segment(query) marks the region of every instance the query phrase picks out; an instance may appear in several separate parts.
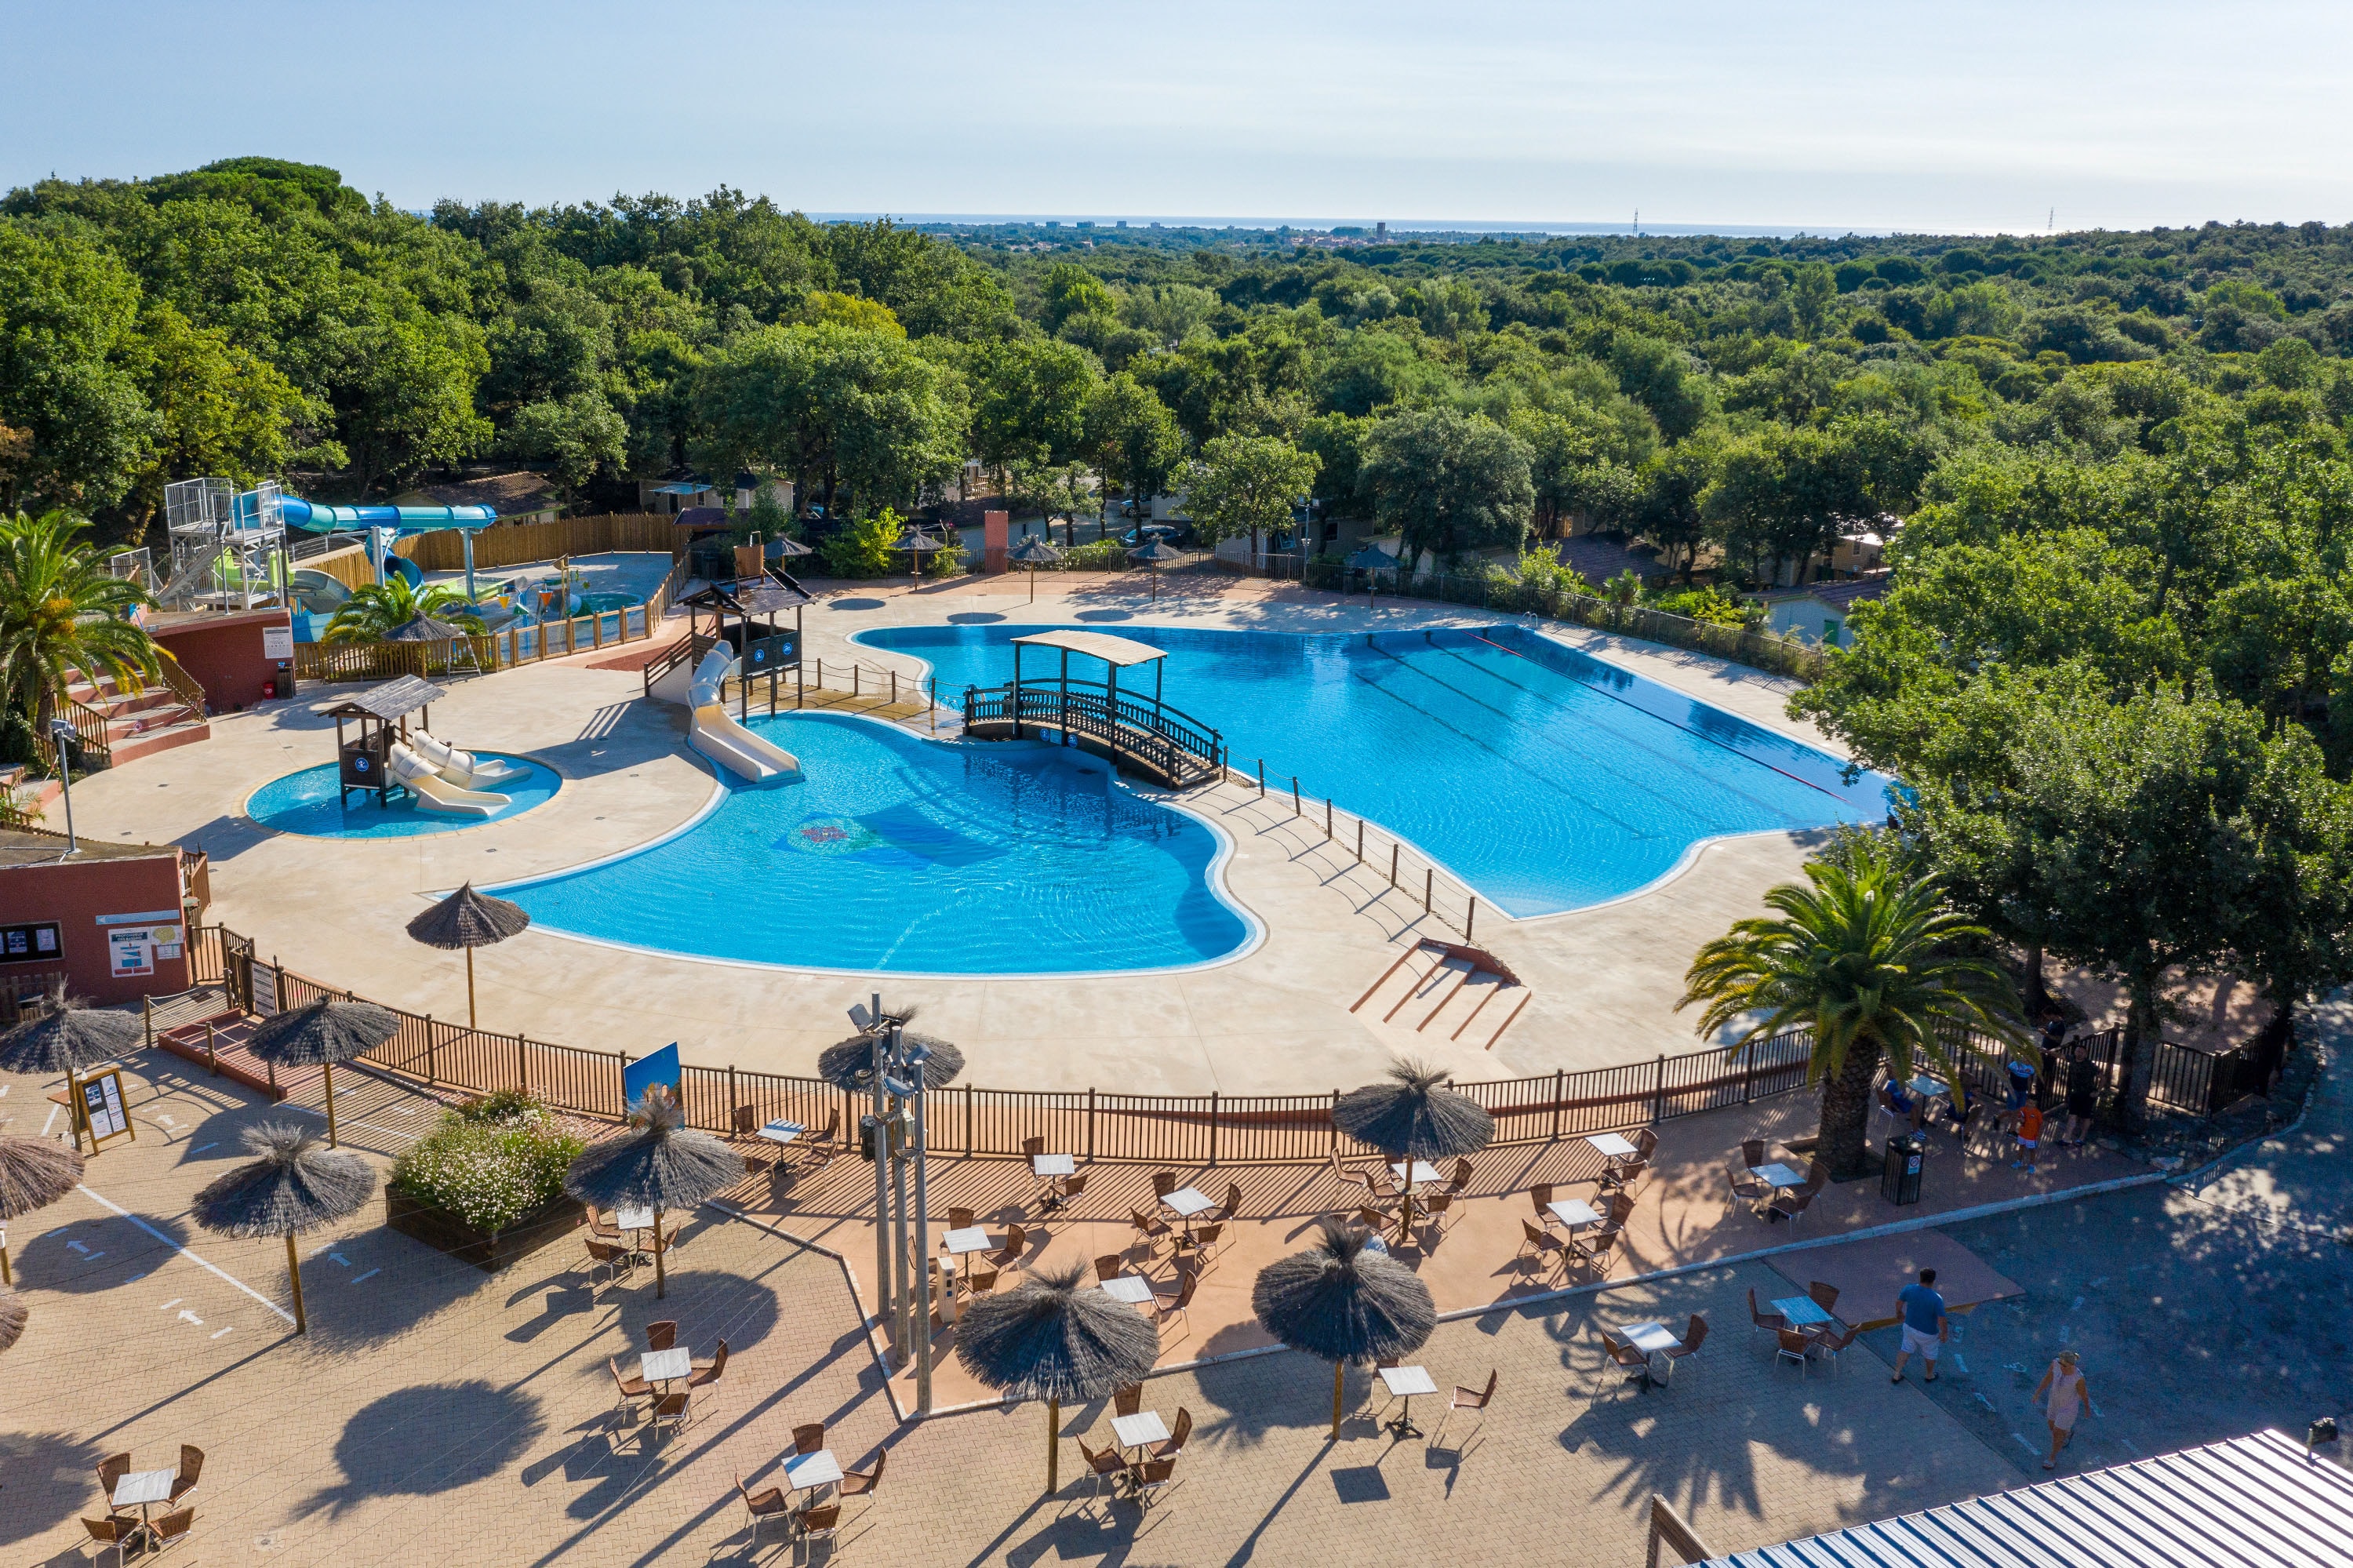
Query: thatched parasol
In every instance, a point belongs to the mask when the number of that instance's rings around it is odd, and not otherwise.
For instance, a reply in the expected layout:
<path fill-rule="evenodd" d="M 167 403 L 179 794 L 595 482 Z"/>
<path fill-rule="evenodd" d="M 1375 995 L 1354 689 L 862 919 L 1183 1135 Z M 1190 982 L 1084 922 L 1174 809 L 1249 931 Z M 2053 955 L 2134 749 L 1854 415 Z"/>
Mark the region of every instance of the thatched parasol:
<path fill-rule="evenodd" d="M 894 551 L 911 554 L 911 577 L 919 583 L 921 575 L 923 556 L 940 552 L 949 547 L 944 542 L 934 538 L 918 526 L 910 524 L 892 547 Z"/>
<path fill-rule="evenodd" d="M 0 1136 L 0 1284 L 14 1283 L 5 1239 L 5 1223 L 46 1206 L 72 1191 L 83 1175 L 84 1159 L 79 1150 L 46 1139 Z"/>
<path fill-rule="evenodd" d="M 295 1237 L 357 1213 L 375 1188 L 375 1171 L 356 1154 L 320 1148 L 316 1130 L 289 1124 L 263 1123 L 244 1130 L 243 1146 L 261 1157 L 218 1178 L 196 1193 L 192 1213 L 197 1224 L 206 1230 L 234 1237 L 283 1236 L 286 1242 L 298 1333 L 308 1333 Z"/>
<path fill-rule="evenodd" d="M 1030 536 L 1008 552 L 1007 558 L 1010 563 L 1025 565 L 1029 567 L 1029 600 L 1034 603 L 1036 574 L 1039 566 L 1055 564 L 1062 559 L 1064 552 L 1041 536 Z"/>
<path fill-rule="evenodd" d="M 1157 566 L 1163 562 L 1185 559 L 1184 553 L 1170 546 L 1163 537 L 1155 535 L 1143 546 L 1128 552 L 1129 560 L 1146 562 L 1151 577 L 1153 599 L 1156 601 Z"/>
<path fill-rule="evenodd" d="M 1389 1069 L 1390 1083 L 1366 1086 L 1339 1097 L 1333 1107 L 1332 1118 L 1338 1129 L 1395 1159 L 1432 1160 L 1472 1154 L 1492 1141 L 1495 1127 L 1491 1114 L 1466 1096 L 1442 1087 L 1451 1074 L 1409 1059 L 1399 1059 Z M 1413 1216 L 1411 1182 L 1399 1183 L 1406 1191 L 1400 1234 L 1410 1229 Z"/>
<path fill-rule="evenodd" d="M 381 640 L 385 641 L 417 643 L 450 641 L 473 635 L 468 628 L 420 613 L 387 631 Z"/>
<path fill-rule="evenodd" d="M 1430 1290 L 1412 1271 L 1386 1254 L 1366 1249 L 1369 1234 L 1328 1217 L 1320 1220 L 1321 1234 L 1305 1251 L 1280 1259 L 1259 1272 L 1251 1301 L 1259 1322 L 1285 1345 L 1335 1362 L 1333 1437 L 1337 1439 L 1342 1414 L 1344 1367 L 1349 1360 L 1398 1358 L 1420 1347 L 1434 1329 L 1437 1315 Z"/>
<path fill-rule="evenodd" d="M 1025 1400 L 1043 1398 L 1048 1404 L 1048 1496 L 1059 1489 L 1059 1407 L 1061 1401 L 1096 1399 L 1143 1379 L 1156 1362 L 1160 1347 L 1156 1328 L 1134 1308 L 1081 1282 L 1086 1272 L 1083 1263 L 1036 1268 L 1015 1288 L 979 1298 L 967 1307 L 957 1329 L 956 1358 L 982 1384 Z"/>
<path fill-rule="evenodd" d="M 399 1015 L 376 1004 L 329 997 L 271 1017 L 258 1026 L 247 1044 L 253 1055 L 268 1064 L 290 1068 L 316 1065 L 322 1069 L 327 1113 L 329 1147 L 338 1146 L 332 1069 L 333 1064 L 354 1060 L 389 1042 L 399 1030 Z"/>
<path fill-rule="evenodd" d="M 116 1060 L 145 1038 L 142 1018 L 118 1011 L 91 1008 L 84 999 L 65 997 L 61 983 L 51 991 L 42 1012 L 0 1034 L 0 1070 L 34 1075 L 65 1075 L 70 1124 L 78 1142 L 86 1121 L 79 1092 L 79 1074 Z"/>
<path fill-rule="evenodd" d="M 661 1215 L 666 1209 L 691 1209 L 706 1198 L 742 1180 L 746 1171 L 742 1157 L 713 1136 L 683 1128 L 683 1110 L 673 1098 L 649 1093 L 631 1116 L 629 1130 L 589 1147 L 570 1163 L 564 1188 L 575 1198 L 597 1208 L 649 1207 L 653 1211 L 658 1297 L 666 1296 Z"/>
<path fill-rule="evenodd" d="M 0 1352 L 12 1347 L 21 1336 L 28 1317 L 28 1308 L 22 1297 L 12 1289 L 0 1289 Z"/>
<path fill-rule="evenodd" d="M 518 905 L 476 892 L 470 882 L 410 921 L 407 933 L 420 943 L 444 949 L 461 949 L 466 951 L 470 1029 L 478 1028 L 472 950 L 478 947 L 492 945 L 518 934 L 530 925 L 530 916 Z"/>
<path fill-rule="evenodd" d="M 854 1095 L 872 1092 L 874 1035 L 861 1033 L 826 1048 L 818 1058 L 818 1075 L 839 1089 Z M 923 1065 L 925 1088 L 945 1088 L 962 1071 L 966 1063 L 960 1048 L 946 1041 L 913 1031 L 903 1031 L 902 1037 L 904 1044 L 926 1045 L 931 1053 Z"/>

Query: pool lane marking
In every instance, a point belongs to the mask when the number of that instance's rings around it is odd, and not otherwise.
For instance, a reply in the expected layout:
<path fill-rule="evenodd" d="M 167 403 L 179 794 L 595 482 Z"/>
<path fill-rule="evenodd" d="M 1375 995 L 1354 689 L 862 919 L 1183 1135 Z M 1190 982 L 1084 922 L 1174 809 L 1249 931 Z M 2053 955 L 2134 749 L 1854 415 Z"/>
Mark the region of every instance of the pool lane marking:
<path fill-rule="evenodd" d="M 276 1313 L 290 1324 L 295 1320 L 293 1315 L 231 1275 L 182 1245 L 156 1227 L 84 1185 L 78 1184 L 76 1189 L 118 1216 L 121 1217 Z"/>
<path fill-rule="evenodd" d="M 1634 711 L 1682 730 L 1709 744 L 1714 745 L 1756 765 L 1764 767 L 1804 786 L 1824 794 L 1842 804 L 1847 803 L 1838 796 L 1819 784 L 1778 767 L 1739 748 L 1709 736 L 1696 728 L 1635 705 L 1598 685 L 1577 680 L 1576 683 L 1620 704 Z M 1526 662 L 1536 662 L 1526 659 L 1526 655 L 1519 653 L 1474 632 L 1466 633 L 1474 639 Z M 1771 735 L 1770 731 L 1764 730 L 1763 726 L 1757 726 L 1736 714 L 1731 714 L 1729 710 L 1718 709 L 1715 711 L 1725 712 L 1729 716 L 1743 724 L 1746 724 L 1765 734 Z M 1687 702 L 1696 702 L 1697 699 L 1688 697 L 1680 693 L 1673 694 Z M 1562 674 L 1562 672 L 1551 671 L 1551 666 L 1540 664 L 1538 666 L 1556 674 Z M 1802 746 L 1804 743 L 1792 740 L 1789 744 Z M 1563 678 L 1575 681 L 1575 677 L 1563 674 Z M 1638 680 L 1647 679 L 1637 674 L 1632 677 Z M 1672 688 L 1661 686 L 1661 689 L 1672 692 Z M 1830 759 L 1829 753 L 1822 753 L 1826 759 Z M 1713 705 L 1700 705 L 1713 707 Z M 1532 692 L 1531 694 L 1543 695 Z M 1583 656 L 1590 658 L 1591 654 Z M 1634 673 L 1627 672 L 1630 675 Z M 1556 703 L 1556 706 L 1561 705 Z"/>

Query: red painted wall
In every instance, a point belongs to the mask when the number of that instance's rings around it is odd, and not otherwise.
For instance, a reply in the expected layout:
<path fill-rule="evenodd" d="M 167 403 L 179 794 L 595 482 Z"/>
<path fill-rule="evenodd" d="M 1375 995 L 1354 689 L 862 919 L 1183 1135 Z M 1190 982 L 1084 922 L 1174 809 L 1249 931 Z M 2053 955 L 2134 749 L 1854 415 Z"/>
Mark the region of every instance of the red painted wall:
<path fill-rule="evenodd" d="M 225 616 L 213 622 L 203 620 L 166 626 L 155 630 L 156 641 L 169 650 L 205 692 L 209 704 L 216 712 L 241 708 L 264 700 L 263 684 L 280 677 L 277 662 L 264 656 L 264 626 L 288 626 L 289 619 L 282 609 L 265 614 Z"/>
<path fill-rule="evenodd" d="M 148 858 L 90 860 L 0 868 L 0 924 L 58 921 L 70 993 L 101 1003 L 134 1001 L 143 995 L 176 992 L 191 986 L 185 936 L 179 958 L 155 958 L 150 975 L 113 975 L 107 928 L 96 924 L 99 916 L 160 913 L 181 910 L 181 874 L 176 853 L 167 852 Z M 0 984 L 11 974 L 56 968 L 52 963 L 0 964 Z"/>

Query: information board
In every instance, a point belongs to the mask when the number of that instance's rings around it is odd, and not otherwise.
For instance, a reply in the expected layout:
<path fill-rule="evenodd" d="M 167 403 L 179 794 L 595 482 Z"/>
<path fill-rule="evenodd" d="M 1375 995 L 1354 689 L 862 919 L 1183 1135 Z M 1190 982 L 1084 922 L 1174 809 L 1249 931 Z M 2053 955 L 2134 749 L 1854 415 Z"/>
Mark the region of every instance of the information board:
<path fill-rule="evenodd" d="M 117 926 L 107 928 L 111 973 L 116 976 L 142 976 L 153 974 L 157 960 L 176 959 L 182 956 L 183 929 L 179 924 L 174 923 L 151 926 Z"/>
<path fill-rule="evenodd" d="M 290 660 L 294 655 L 294 642 L 291 626 L 269 626 L 263 629 L 263 647 L 264 658 L 271 660 Z"/>
<path fill-rule="evenodd" d="M 85 1124 L 89 1128 L 94 1147 L 111 1138 L 132 1132 L 119 1069 L 110 1069 L 79 1081 Z"/>
<path fill-rule="evenodd" d="M 54 962 L 62 956 L 61 926 L 57 922 L 35 922 L 0 926 L 0 963 Z"/>

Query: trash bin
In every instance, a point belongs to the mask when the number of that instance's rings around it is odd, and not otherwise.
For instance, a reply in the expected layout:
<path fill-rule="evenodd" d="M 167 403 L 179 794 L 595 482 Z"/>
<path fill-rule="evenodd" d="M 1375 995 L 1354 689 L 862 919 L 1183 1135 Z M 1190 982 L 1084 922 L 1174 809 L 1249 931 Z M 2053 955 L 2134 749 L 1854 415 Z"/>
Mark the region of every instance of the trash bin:
<path fill-rule="evenodd" d="M 1882 1184 L 1882 1196 L 1896 1205 L 1914 1204 L 1921 1201 L 1925 1140 L 1916 1135 L 1893 1138 L 1886 1143 Z"/>

